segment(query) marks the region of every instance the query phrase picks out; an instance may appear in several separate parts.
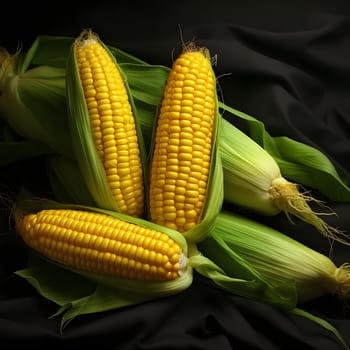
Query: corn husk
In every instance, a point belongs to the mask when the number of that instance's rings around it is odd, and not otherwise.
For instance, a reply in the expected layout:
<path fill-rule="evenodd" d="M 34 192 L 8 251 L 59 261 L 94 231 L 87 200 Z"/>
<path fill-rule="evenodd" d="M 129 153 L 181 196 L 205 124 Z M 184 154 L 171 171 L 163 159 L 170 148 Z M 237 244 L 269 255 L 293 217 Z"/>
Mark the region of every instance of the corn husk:
<path fill-rule="evenodd" d="M 44 147 L 41 143 L 31 140 L 27 140 L 20 138 L 6 122 L 0 119 L 0 167 L 2 167 L 37 157 L 43 156 L 52 152 L 52 149 L 49 147 Z"/>
<path fill-rule="evenodd" d="M 46 163 L 46 171 L 52 192 L 53 196 L 57 201 L 70 203 L 81 204 L 89 206 L 95 206 L 95 201 L 91 195 L 84 181 L 80 181 L 83 178 L 76 160 L 56 154 L 51 154 L 46 156 L 45 165 Z"/>
<path fill-rule="evenodd" d="M 214 227 L 205 239 L 197 245 L 202 255 L 193 256 L 192 263 L 197 272 L 211 279 L 212 283 L 218 287 L 238 295 L 273 305 L 283 310 L 304 316 L 318 323 L 335 334 L 339 340 L 345 344 L 340 334 L 334 327 L 324 320 L 308 313 L 298 308 L 304 303 L 328 294 L 345 301 L 349 300 L 350 294 L 350 264 L 345 261 L 339 267 L 328 257 L 280 232 L 270 227 L 248 218 L 232 212 L 222 211 L 218 216 Z"/>
<path fill-rule="evenodd" d="M 200 244 L 200 249 L 208 258 L 212 257 L 214 261 L 226 271 L 238 278 L 241 277 L 246 279 L 248 275 L 242 275 L 236 265 L 230 265 L 230 259 L 234 260 L 236 264 L 248 266 L 254 274 L 250 275 L 266 281 L 270 288 L 278 290 L 279 286 L 290 285 L 289 290 L 293 291 L 295 303 L 310 301 L 326 294 L 332 294 L 345 299 L 350 298 L 350 266 L 347 261 L 338 268 L 330 258 L 310 248 L 298 241 L 270 227 L 232 212 L 221 212 L 217 218 L 215 226 L 205 241 Z M 225 253 L 232 257 L 225 261 Z"/>

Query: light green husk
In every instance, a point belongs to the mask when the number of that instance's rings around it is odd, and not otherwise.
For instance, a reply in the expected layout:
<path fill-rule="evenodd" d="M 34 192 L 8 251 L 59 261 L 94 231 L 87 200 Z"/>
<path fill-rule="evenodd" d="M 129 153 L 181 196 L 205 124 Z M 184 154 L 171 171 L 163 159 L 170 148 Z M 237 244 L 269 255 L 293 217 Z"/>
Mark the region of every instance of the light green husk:
<path fill-rule="evenodd" d="M 299 303 L 312 300 L 326 294 L 333 294 L 346 299 L 350 298 L 350 265 L 346 262 L 338 268 L 330 258 L 314 250 L 284 234 L 270 227 L 232 212 L 222 212 L 218 215 L 214 228 L 205 240 L 199 244 L 200 250 L 206 256 L 214 261 L 226 271 L 238 278 L 247 278 L 246 274 L 242 275 L 238 267 L 227 262 L 232 259 L 239 265 L 249 266 L 254 275 L 267 282 L 270 287 L 276 289 L 280 286 L 289 284 L 295 287 L 295 301 Z M 226 253 L 231 256 L 229 260 L 225 257 Z"/>
<path fill-rule="evenodd" d="M 251 138 L 225 119 L 222 124 L 221 133 L 220 151 L 224 170 L 224 187 L 225 201 L 252 211 L 265 215 L 276 215 L 281 212 L 285 213 L 289 220 L 293 222 L 293 216 L 310 224 L 319 232 L 328 239 L 338 241 L 345 244 L 350 244 L 347 236 L 340 229 L 333 227 L 321 218 L 322 215 L 331 215 L 335 213 L 322 202 L 313 197 L 308 193 L 302 191 L 301 186 L 283 177 L 279 166 L 273 157 L 263 148 Z M 317 212 L 312 208 L 311 203 L 320 205 L 323 208 L 327 208 L 327 212 Z"/>
<path fill-rule="evenodd" d="M 55 199 L 60 202 L 75 203 L 90 206 L 94 206 L 95 202 L 90 193 L 84 181 L 82 181 L 82 175 L 76 161 L 67 157 L 61 156 L 57 154 L 53 154 L 51 155 L 47 155 L 46 160 L 46 171 L 52 192 Z"/>
<path fill-rule="evenodd" d="M 204 240 L 197 245 L 203 256 L 194 256 L 191 262 L 196 271 L 209 278 L 216 285 L 230 292 L 259 301 L 268 303 L 282 309 L 293 313 L 300 314 L 317 322 L 322 326 L 330 330 L 343 342 L 342 338 L 336 329 L 323 320 L 298 309 L 299 304 L 310 301 L 327 294 L 333 295 L 346 302 L 350 297 L 350 265 L 347 261 L 337 267 L 331 259 L 284 234 L 272 228 L 232 212 L 222 211 L 218 216 L 214 227 Z"/>

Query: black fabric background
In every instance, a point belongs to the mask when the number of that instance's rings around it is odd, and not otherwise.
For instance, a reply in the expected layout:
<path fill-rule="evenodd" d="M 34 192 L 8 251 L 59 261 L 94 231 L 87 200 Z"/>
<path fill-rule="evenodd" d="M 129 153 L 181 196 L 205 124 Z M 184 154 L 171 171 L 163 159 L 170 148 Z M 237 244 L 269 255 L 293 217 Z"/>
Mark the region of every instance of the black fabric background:
<path fill-rule="evenodd" d="M 181 1 L 169 3 L 163 1 L 135 2 L 63 3 L 48 2 L 44 8 L 33 2 L 20 5 L 8 3 L 6 13 L 2 10 L 3 18 L 8 14 L 9 23 L 1 22 L 0 45 L 14 50 L 20 42 L 25 50 L 39 34 L 77 36 L 83 28 L 89 27 L 98 32 L 102 40 L 154 64 L 171 65 L 173 55 L 181 50 L 181 41 L 196 40 L 198 44 L 207 46 L 213 55 L 217 55 L 216 70 L 224 102 L 263 121 L 268 132 L 273 136 L 285 135 L 320 149 L 350 178 L 350 4 L 346 1 L 286 1 Z M 25 282 L 12 276 L 11 272 L 25 265 L 25 254 L 14 242 L 14 246 L 4 247 L 0 253 L 0 262 L 6 262 L 7 279 L 0 284 L 0 345 L 3 350 L 19 345 L 43 348 L 80 349 L 95 344 L 101 349 L 204 349 L 230 350 L 253 349 L 271 350 L 291 348 L 323 350 L 343 349 L 329 332 L 308 320 L 279 311 L 269 306 L 229 294 L 209 286 L 197 275 L 191 287 L 179 295 L 124 309 L 79 317 L 68 326 L 63 335 L 59 335 L 57 318 L 48 319 L 57 310 L 56 306 L 43 299 Z M 337 327 L 350 346 L 350 313 L 336 297 L 324 296 L 301 307 L 325 319 Z M 298 239 L 315 249 L 328 255 L 328 243 L 301 221 L 292 226 L 283 215 L 271 218 L 254 217 Z M 328 222 L 350 232 L 350 203 L 330 203 L 339 217 L 329 217 Z M 13 166 L 2 170 L 1 180 L 4 187 L 14 183 L 17 171 L 24 171 Z M 334 259 L 337 264 L 350 260 L 349 248 L 335 244 Z M 28 181 L 41 183 L 43 174 L 37 172 L 33 165 L 27 169 Z"/>

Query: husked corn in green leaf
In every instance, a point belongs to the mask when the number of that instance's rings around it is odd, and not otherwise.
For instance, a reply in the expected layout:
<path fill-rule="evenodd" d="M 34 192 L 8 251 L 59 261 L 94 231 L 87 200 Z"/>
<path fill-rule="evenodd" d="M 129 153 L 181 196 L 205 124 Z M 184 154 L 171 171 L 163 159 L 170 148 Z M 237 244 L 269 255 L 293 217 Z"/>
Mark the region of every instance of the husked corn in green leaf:
<path fill-rule="evenodd" d="M 16 229 L 27 245 L 52 260 L 72 268 L 88 272 L 136 280 L 165 281 L 173 280 L 179 277 L 186 268 L 187 259 L 183 253 L 180 245 L 165 233 L 116 218 L 106 214 L 74 209 L 45 209 L 38 212 L 24 215 L 21 210 L 15 210 L 15 216 Z"/>
<path fill-rule="evenodd" d="M 150 215 L 153 222 L 184 232 L 189 230 L 200 222 L 207 195 L 208 181 L 211 163 L 216 107 L 216 82 L 210 61 L 205 50 L 191 46 L 183 51 L 175 61 L 169 74 L 164 91 L 157 122 L 150 174 Z"/>
<path fill-rule="evenodd" d="M 286 311 L 303 316 L 317 323 L 332 333 L 344 344 L 344 340 L 338 330 L 326 320 L 299 309 L 302 304 L 311 301 L 328 294 L 347 302 L 350 296 L 350 265 L 346 260 L 338 265 L 329 257 L 307 246 L 287 235 L 261 223 L 231 211 L 224 210 L 217 215 L 215 224 L 208 235 L 198 244 L 198 248 L 202 255 L 194 258 L 191 263 L 198 273 L 212 280 L 215 285 L 229 292 L 261 302 L 267 303 Z"/>
<path fill-rule="evenodd" d="M 277 160 L 264 148 L 229 121 L 223 120 L 221 124 L 221 133 L 220 152 L 223 166 L 225 201 L 235 205 L 263 215 L 273 216 L 283 212 L 291 222 L 294 216 L 311 225 L 326 238 L 350 245 L 349 237 L 346 233 L 323 220 L 322 216 L 335 214 L 330 208 L 302 189 L 299 183 L 293 182 L 283 176 Z M 312 204 L 320 205 L 328 211 L 317 212 Z M 234 113 L 232 107 L 221 105 L 226 112 Z"/>
<path fill-rule="evenodd" d="M 339 297 L 348 299 L 350 295 L 350 264 L 346 261 L 338 267 L 331 258 L 311 248 L 273 228 L 230 211 L 222 211 L 217 217 L 216 224 L 204 241 L 199 244 L 200 251 L 207 257 L 211 259 L 227 272 L 237 278 L 245 278 L 256 281 L 260 280 L 267 284 L 264 288 L 273 288 L 276 292 L 280 286 L 286 286 L 285 290 L 279 288 L 280 293 L 295 294 L 297 302 L 306 302 L 317 298 L 325 294 L 333 294 Z M 264 293 L 256 297 L 266 297 Z"/>
<path fill-rule="evenodd" d="M 140 218 L 144 212 L 144 190 L 143 167 L 141 159 L 141 153 L 132 104 L 131 104 L 126 86 L 118 66 L 111 54 L 95 34 L 90 31 L 84 31 L 76 41 L 74 48 L 75 60 L 86 106 L 94 142 L 105 173 L 106 178 L 115 201 L 115 207 L 108 208 Z M 74 91 L 70 91 L 68 96 L 72 107 L 75 101 Z M 96 180 L 93 191 L 100 180 Z M 73 86 L 69 84 L 69 90 Z M 74 119 L 74 109 L 72 113 Z"/>

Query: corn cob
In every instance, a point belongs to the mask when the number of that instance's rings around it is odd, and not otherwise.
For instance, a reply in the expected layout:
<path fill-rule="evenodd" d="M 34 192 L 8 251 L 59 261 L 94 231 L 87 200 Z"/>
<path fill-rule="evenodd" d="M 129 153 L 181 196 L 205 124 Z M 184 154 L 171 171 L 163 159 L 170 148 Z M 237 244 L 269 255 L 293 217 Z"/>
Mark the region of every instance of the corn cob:
<path fill-rule="evenodd" d="M 68 81 L 68 102 L 79 140 L 83 144 L 78 146 L 78 157 L 91 191 L 96 198 L 99 207 L 115 210 L 136 217 L 141 217 L 144 212 L 144 191 L 143 168 L 139 138 L 134 117 L 134 109 L 129 96 L 126 84 L 119 68 L 113 57 L 96 35 L 90 31 L 84 31 L 74 44 L 67 71 Z M 105 176 L 94 172 L 91 168 L 96 167 L 97 157 L 100 159 Z M 77 105 L 77 95 L 80 91 L 83 106 Z M 100 199 L 103 195 L 100 193 L 111 191 L 105 195 L 108 205 Z M 90 130 L 86 134 L 83 123 L 88 125 Z M 92 133 L 93 145 L 88 143 Z M 110 194 L 114 199 L 114 203 L 110 203 Z M 107 184 L 107 188 L 99 189 Z M 89 120 L 82 121 L 82 117 Z"/>
<path fill-rule="evenodd" d="M 27 245 L 53 261 L 75 269 L 96 274 L 145 281 L 169 281 L 178 278 L 186 269 L 187 259 L 180 244 L 166 234 L 162 232 L 98 212 L 74 209 L 43 209 L 35 213 L 24 214 L 20 209 L 15 209 L 14 214 L 16 229 Z"/>
<path fill-rule="evenodd" d="M 166 83 L 158 117 L 155 133 L 155 140 L 150 172 L 150 215 L 153 222 L 175 229 L 181 232 L 186 232 L 197 225 L 201 220 L 206 199 L 213 144 L 216 107 L 216 80 L 206 50 L 195 47 L 191 45 L 175 60 Z"/>

